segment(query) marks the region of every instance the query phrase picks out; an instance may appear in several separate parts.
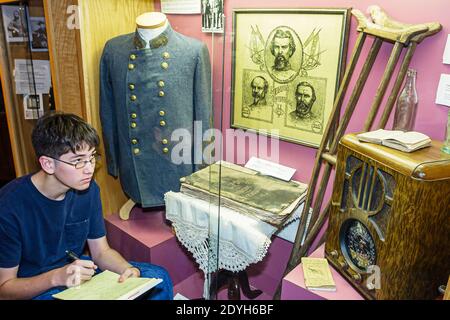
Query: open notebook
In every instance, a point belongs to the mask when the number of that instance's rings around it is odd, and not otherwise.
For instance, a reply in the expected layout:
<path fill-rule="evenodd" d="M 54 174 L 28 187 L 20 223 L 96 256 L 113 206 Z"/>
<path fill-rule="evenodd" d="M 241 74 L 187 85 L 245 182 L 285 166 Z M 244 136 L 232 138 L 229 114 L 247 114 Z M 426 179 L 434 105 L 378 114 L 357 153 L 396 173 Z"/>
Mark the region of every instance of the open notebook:
<path fill-rule="evenodd" d="M 62 300 L 131 300 L 135 299 L 163 281 L 162 279 L 150 278 L 129 278 L 125 281 L 121 283 L 118 282 L 120 275 L 110 271 L 106 270 L 93 277 L 90 281 L 88 281 L 77 287 L 69 288 L 57 294 L 53 295 L 54 298 Z"/>
<path fill-rule="evenodd" d="M 378 130 L 357 134 L 356 136 L 359 141 L 368 142 L 374 143 L 382 145 L 405 152 L 411 152 L 431 145 L 431 139 L 426 135 L 422 133 L 413 131 L 405 132 L 396 130 L 392 130 L 378 129 Z"/>

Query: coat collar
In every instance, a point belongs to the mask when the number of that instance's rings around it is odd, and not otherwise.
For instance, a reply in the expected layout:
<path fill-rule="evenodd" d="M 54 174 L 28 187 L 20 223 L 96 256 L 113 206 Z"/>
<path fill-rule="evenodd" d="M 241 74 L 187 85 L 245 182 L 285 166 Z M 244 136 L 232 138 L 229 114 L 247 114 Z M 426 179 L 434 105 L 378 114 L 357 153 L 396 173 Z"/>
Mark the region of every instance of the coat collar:
<path fill-rule="evenodd" d="M 165 46 L 168 44 L 171 35 L 172 35 L 173 31 L 170 25 L 169 23 L 165 31 L 155 38 L 149 41 L 150 47 L 152 49 L 154 49 Z M 142 49 L 146 47 L 146 40 L 143 39 L 140 35 L 137 29 L 135 32 L 134 41 L 134 45 L 136 49 Z"/>

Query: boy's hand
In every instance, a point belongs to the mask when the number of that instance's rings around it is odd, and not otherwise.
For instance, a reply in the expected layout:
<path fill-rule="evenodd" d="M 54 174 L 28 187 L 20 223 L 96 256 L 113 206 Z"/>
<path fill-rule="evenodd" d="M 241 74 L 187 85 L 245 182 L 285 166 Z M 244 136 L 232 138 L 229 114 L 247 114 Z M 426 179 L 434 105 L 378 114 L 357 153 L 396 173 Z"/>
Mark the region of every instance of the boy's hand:
<path fill-rule="evenodd" d="M 60 286 L 73 287 L 78 286 L 84 282 L 90 280 L 95 273 L 95 271 L 98 267 L 91 261 L 87 260 L 77 260 L 72 263 L 56 270 L 53 278 L 53 282 L 54 286 Z"/>
<path fill-rule="evenodd" d="M 119 281 L 120 283 L 125 281 L 127 279 L 131 277 L 136 277 L 136 278 L 140 277 L 140 273 L 139 269 L 138 269 L 134 267 L 130 267 L 126 269 L 125 269 L 123 273 L 121 275 L 119 279 Z"/>

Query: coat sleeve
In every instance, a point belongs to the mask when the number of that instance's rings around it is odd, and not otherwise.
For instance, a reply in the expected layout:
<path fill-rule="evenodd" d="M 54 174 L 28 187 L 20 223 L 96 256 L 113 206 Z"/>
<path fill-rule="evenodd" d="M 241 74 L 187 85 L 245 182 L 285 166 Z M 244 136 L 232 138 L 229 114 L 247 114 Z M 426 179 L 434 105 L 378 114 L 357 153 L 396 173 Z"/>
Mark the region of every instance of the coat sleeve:
<path fill-rule="evenodd" d="M 201 121 L 202 125 L 202 135 L 207 130 L 213 127 L 213 111 L 212 92 L 211 65 L 209 53 L 207 46 L 203 42 L 199 51 L 195 72 L 194 87 L 194 121 Z M 203 147 L 209 142 L 205 141 Z M 196 167 L 197 170 L 204 166 Z"/>
<path fill-rule="evenodd" d="M 114 106 L 114 97 L 113 93 L 108 60 L 108 50 L 106 45 L 103 51 L 100 64 L 100 116 L 102 127 L 103 136 L 106 155 L 107 166 L 109 174 L 117 178 L 118 176 L 118 158 L 117 154 L 118 150 L 116 148 L 118 142 L 117 132 L 115 129 L 117 126 L 117 119 Z"/>

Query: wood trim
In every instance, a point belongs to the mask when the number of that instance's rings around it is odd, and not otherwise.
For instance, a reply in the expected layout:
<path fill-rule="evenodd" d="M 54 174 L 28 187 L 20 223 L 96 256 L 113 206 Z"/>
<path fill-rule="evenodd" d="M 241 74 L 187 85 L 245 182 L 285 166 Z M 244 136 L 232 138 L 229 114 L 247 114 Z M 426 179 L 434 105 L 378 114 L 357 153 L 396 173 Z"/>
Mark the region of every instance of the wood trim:
<path fill-rule="evenodd" d="M 82 77 L 83 77 L 79 62 L 80 58 L 79 39 L 77 36 L 77 30 L 72 30 L 67 27 L 67 18 L 68 20 L 67 8 L 72 5 L 78 5 L 78 0 L 44 0 L 44 6 L 47 23 L 47 31 L 49 42 L 49 50 L 52 75 L 54 97 L 57 110 L 76 114 L 85 118 L 86 113 L 85 111 L 86 107 Z"/>
<path fill-rule="evenodd" d="M 446 289 L 443 300 L 450 300 L 450 277 L 449 275 L 448 282 L 446 288 Z"/>
<path fill-rule="evenodd" d="M 57 55 L 54 43 L 54 27 L 55 23 L 50 11 L 49 6 L 49 0 L 45 0 L 43 1 L 45 16 L 47 33 L 48 43 L 48 47 L 50 59 L 50 66 L 52 77 L 51 77 L 53 89 L 53 96 L 56 108 L 62 105 L 62 102 L 59 93 L 59 89 L 57 86 L 58 83 L 60 83 L 58 70 L 57 65 L 52 61 L 55 61 Z"/>

